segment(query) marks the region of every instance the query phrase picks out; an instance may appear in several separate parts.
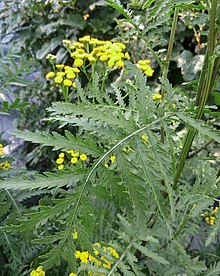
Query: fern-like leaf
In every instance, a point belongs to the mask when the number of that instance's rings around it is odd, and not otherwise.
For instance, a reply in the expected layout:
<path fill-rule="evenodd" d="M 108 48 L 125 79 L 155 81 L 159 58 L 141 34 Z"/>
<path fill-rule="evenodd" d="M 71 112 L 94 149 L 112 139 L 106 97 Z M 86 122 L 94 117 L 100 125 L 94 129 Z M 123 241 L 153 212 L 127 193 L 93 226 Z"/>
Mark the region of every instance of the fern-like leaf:
<path fill-rule="evenodd" d="M 65 131 L 65 136 L 60 135 L 56 132 L 52 132 L 52 134 L 48 134 L 47 132 L 40 132 L 38 131 L 34 132 L 26 131 L 28 132 L 16 131 L 12 133 L 17 137 L 33 143 L 43 144 L 45 146 L 49 146 L 53 147 L 54 150 L 63 149 L 61 150 L 67 151 L 73 149 L 88 153 L 94 156 L 99 156 L 103 154 L 103 149 L 99 147 L 98 147 L 96 143 L 90 139 L 82 139 L 78 134 L 75 138 L 69 131 Z"/>
<path fill-rule="evenodd" d="M 138 28 L 138 26 L 133 22 L 132 17 L 132 12 L 129 10 L 124 8 L 119 0 L 106 0 L 106 3 L 113 8 L 117 10 L 126 18 L 128 22 L 132 24 L 137 30 Z"/>
<path fill-rule="evenodd" d="M 212 139 L 220 143 L 220 133 L 219 131 L 214 129 L 210 126 L 203 124 L 205 123 L 200 120 L 197 120 L 192 118 L 184 113 L 176 113 L 177 116 L 183 121 L 191 126 L 203 135 L 207 136 Z"/>
<path fill-rule="evenodd" d="M 26 176 L 16 177 L 11 177 L 10 179 L 0 180 L 0 189 L 12 189 L 17 190 L 28 189 L 26 190 L 36 189 L 55 188 L 65 186 L 69 186 L 73 184 L 83 180 L 88 172 L 87 170 L 78 170 L 76 169 L 72 175 L 70 172 L 54 173 L 45 172 L 44 174 L 36 174 L 31 177 L 31 178 Z"/>

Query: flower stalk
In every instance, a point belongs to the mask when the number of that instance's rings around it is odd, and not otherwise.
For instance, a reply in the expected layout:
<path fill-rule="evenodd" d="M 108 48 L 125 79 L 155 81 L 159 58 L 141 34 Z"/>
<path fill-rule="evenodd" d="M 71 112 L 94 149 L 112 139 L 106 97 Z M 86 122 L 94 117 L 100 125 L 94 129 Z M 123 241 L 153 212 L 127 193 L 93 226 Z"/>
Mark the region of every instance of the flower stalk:
<path fill-rule="evenodd" d="M 216 71 L 214 65 L 219 65 L 215 63 L 216 57 L 214 56 L 214 52 L 216 41 L 216 30 L 215 26 L 217 5 L 218 1 L 217 0 L 213 0 L 210 12 L 210 26 L 209 30 L 210 30 L 207 47 L 205 58 L 202 70 L 199 81 L 197 96 L 195 105 L 198 106 L 197 113 L 196 111 L 195 119 L 201 119 L 204 111 L 205 105 L 207 101 L 213 86 L 214 82 L 213 77 Z M 190 127 L 187 134 L 179 160 L 179 163 L 177 167 L 176 172 L 174 179 L 174 184 L 173 186 L 174 190 L 177 188 L 179 179 L 182 172 L 189 152 L 193 141 L 196 134 L 196 130 L 194 128 Z"/>

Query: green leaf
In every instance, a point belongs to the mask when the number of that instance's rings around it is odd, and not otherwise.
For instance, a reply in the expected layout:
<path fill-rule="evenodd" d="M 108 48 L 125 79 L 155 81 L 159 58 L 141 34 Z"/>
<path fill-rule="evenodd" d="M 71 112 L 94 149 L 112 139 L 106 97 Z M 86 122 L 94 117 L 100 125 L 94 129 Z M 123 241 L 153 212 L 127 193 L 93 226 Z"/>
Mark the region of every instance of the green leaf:
<path fill-rule="evenodd" d="M 33 212 L 28 214 L 29 218 L 25 220 L 19 220 L 20 224 L 13 225 L 7 226 L 2 227 L 3 230 L 8 231 L 26 231 L 33 230 L 33 229 L 45 224 L 49 219 L 57 217 L 61 214 L 67 212 L 67 210 L 72 208 L 76 201 L 78 196 L 78 194 L 73 194 L 75 195 L 70 195 L 69 197 L 64 199 L 56 200 L 56 205 L 54 206 L 40 206 L 41 210 L 38 212 Z"/>
<path fill-rule="evenodd" d="M 203 121 L 194 119 L 192 118 L 188 115 L 184 113 L 178 113 L 180 112 L 176 113 L 177 117 L 178 117 L 186 123 L 193 127 L 195 129 L 203 135 L 207 136 L 212 139 L 219 143 L 220 143 L 220 131 L 213 129 L 211 126 L 205 125 Z"/>
<path fill-rule="evenodd" d="M 215 102 L 216 105 L 220 106 L 220 90 L 219 92 L 215 92 L 213 93 Z"/>
<path fill-rule="evenodd" d="M 86 170 L 78 169 L 80 170 L 75 169 L 73 175 L 69 172 L 52 173 L 46 172 L 43 174 L 35 174 L 30 177 L 26 176 L 16 177 L 12 177 L 8 179 L 2 180 L 0 180 L 0 189 L 14 189 L 19 190 L 25 189 L 29 190 L 36 189 L 55 188 L 65 186 L 69 186 L 82 180 L 85 178 L 88 171 Z"/>
<path fill-rule="evenodd" d="M 138 244 L 139 243 L 134 242 L 133 245 L 137 250 L 138 250 L 145 256 L 152 259 L 153 260 L 158 263 L 164 264 L 165 265 L 170 263 L 163 258 L 164 257 L 159 256 L 156 252 L 152 252 L 152 251 L 143 246 Z"/>
<path fill-rule="evenodd" d="M 85 152 L 94 156 L 99 156 L 103 154 L 103 149 L 99 147 L 98 147 L 96 143 L 90 139 L 82 139 L 78 134 L 75 138 L 69 131 L 65 131 L 65 136 L 60 135 L 56 132 L 52 132 L 52 134 L 48 134 L 47 132 L 41 132 L 37 131 L 35 132 L 25 131 L 27 132 L 20 131 L 16 131 L 11 133 L 17 136 L 15 137 L 21 138 L 27 141 L 29 141 L 33 143 L 43 144 L 45 146 L 49 146 L 53 147 L 54 150 L 57 150 L 61 149 L 65 151 L 67 151 L 72 149 L 80 151 Z"/>
<path fill-rule="evenodd" d="M 151 4 L 155 2 L 155 0 L 149 0 L 145 1 L 145 2 L 142 7 L 142 9 L 144 9 L 148 8 Z"/>
<path fill-rule="evenodd" d="M 171 236 L 172 232 L 168 211 L 165 205 L 165 200 L 163 196 L 162 197 L 161 192 L 164 188 L 164 187 L 161 183 L 161 176 L 159 172 L 158 174 L 157 160 L 156 163 L 153 155 L 145 143 L 139 139 L 136 138 L 136 146 L 137 154 L 136 161 L 141 167 L 143 171 L 141 175 L 145 178 L 153 193 L 154 198 L 160 213 L 162 217 L 166 224 L 170 234 Z"/>
<path fill-rule="evenodd" d="M 164 185 L 166 186 L 167 193 L 169 198 L 170 210 L 172 219 L 175 220 L 174 195 L 175 197 L 174 192 L 172 188 L 173 180 L 174 177 L 172 173 L 172 168 L 171 157 L 169 154 L 169 149 L 166 149 L 162 144 L 160 145 L 161 142 L 156 140 L 156 135 L 155 135 L 149 130 L 145 130 L 148 134 L 149 140 L 150 145 L 151 143 L 153 153 L 155 157 L 159 170 L 164 181 Z"/>
<path fill-rule="evenodd" d="M 138 28 L 138 26 L 134 23 L 132 19 L 132 15 L 131 11 L 124 8 L 119 0 L 106 0 L 106 3 L 110 6 L 117 10 L 118 11 L 126 18 L 128 22 L 132 24 L 137 30 Z"/>
<path fill-rule="evenodd" d="M 134 212 L 134 214 L 137 219 L 140 223 L 141 224 L 146 220 L 146 216 L 145 211 L 147 207 L 146 202 L 145 190 L 144 185 L 144 179 L 140 176 L 142 175 L 138 169 L 133 163 L 128 160 L 124 154 L 118 154 L 117 157 L 117 162 L 125 184 L 129 193 L 129 197 L 130 197 L 133 204 Z"/>

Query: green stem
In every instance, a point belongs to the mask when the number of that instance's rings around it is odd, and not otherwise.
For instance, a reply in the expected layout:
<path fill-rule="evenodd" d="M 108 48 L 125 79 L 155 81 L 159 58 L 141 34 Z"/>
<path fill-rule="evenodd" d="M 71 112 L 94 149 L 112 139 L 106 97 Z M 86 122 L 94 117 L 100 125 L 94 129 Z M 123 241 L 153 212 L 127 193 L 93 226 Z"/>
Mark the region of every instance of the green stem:
<path fill-rule="evenodd" d="M 108 70 L 105 64 L 104 63 L 104 68 L 105 66 L 104 71 L 103 78 L 102 78 L 101 93 L 105 92 L 104 91 L 105 83 L 108 73 Z"/>
<path fill-rule="evenodd" d="M 61 87 L 63 94 L 64 98 L 66 102 L 69 102 L 68 91 L 69 90 L 68 87 L 64 86 Z"/>
<path fill-rule="evenodd" d="M 179 235 L 185 228 L 192 215 L 192 213 L 196 206 L 196 204 L 194 204 L 191 209 L 189 213 L 185 218 L 182 223 L 181 223 L 179 227 L 173 236 L 173 240 L 177 240 L 176 239 Z"/>
<path fill-rule="evenodd" d="M 206 54 L 203 66 L 199 81 L 198 92 L 195 104 L 199 107 L 198 108 L 195 118 L 199 119 L 201 118 L 208 98 L 213 86 L 214 82 L 213 78 L 213 74 L 215 71 L 214 66 L 215 62 L 214 58 L 215 36 L 215 24 L 217 4 L 218 0 L 213 0 L 211 9 L 210 14 L 210 25 L 209 30 L 210 30 Z M 196 134 L 196 130 L 190 127 L 187 134 L 182 151 L 180 155 L 179 163 L 177 167 L 175 176 L 174 181 L 173 189 L 176 189 L 179 178 L 182 172 L 189 152 L 193 141 Z"/>

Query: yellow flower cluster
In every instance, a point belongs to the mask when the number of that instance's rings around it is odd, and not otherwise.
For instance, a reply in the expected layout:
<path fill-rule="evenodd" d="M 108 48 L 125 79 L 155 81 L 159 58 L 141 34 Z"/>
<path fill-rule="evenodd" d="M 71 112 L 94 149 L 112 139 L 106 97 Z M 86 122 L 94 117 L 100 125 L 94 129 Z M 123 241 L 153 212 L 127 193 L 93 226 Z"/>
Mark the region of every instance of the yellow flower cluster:
<path fill-rule="evenodd" d="M 145 145 L 146 144 L 148 143 L 148 138 L 145 134 L 140 137 L 144 140 Z"/>
<path fill-rule="evenodd" d="M 0 144 L 0 155 L 4 155 L 5 154 L 4 149 L 2 144 Z"/>
<path fill-rule="evenodd" d="M 152 98 L 154 101 L 160 101 L 161 103 L 162 99 L 162 95 L 157 93 L 153 95 Z"/>
<path fill-rule="evenodd" d="M 207 224 L 214 225 L 215 223 L 216 218 L 215 215 L 218 211 L 219 209 L 220 208 L 216 206 L 209 216 L 205 216 L 205 221 Z"/>
<path fill-rule="evenodd" d="M 0 163 L 0 169 L 4 169 L 5 170 L 13 168 L 12 167 L 10 163 L 7 161 L 3 161 L 5 162 Z"/>
<path fill-rule="evenodd" d="M 150 67 L 149 63 L 150 65 L 150 60 L 139 60 L 137 64 L 135 65 L 144 72 L 146 76 L 152 76 L 154 72 L 154 70 Z"/>
<path fill-rule="evenodd" d="M 76 259 L 77 259 L 82 263 L 88 263 L 95 267 L 103 267 L 107 269 L 110 269 L 113 263 L 113 262 L 108 260 L 108 255 L 110 258 L 110 256 L 115 258 L 117 259 L 120 257 L 119 256 L 115 249 L 111 247 L 101 246 L 100 243 L 95 243 L 93 249 L 94 255 L 96 256 L 91 255 L 88 251 L 76 251 L 75 254 Z M 88 275 L 94 276 L 97 275 L 101 276 L 105 276 L 105 274 L 101 273 L 96 273 L 89 271 L 88 270 Z M 103 256 L 102 257 L 101 252 L 105 252 L 105 256 Z M 77 275 L 73 273 L 73 275 L 70 274 L 69 276 Z"/>
<path fill-rule="evenodd" d="M 78 68 L 69 66 L 65 66 L 64 64 L 56 64 L 56 68 L 59 70 L 56 72 L 49 72 L 46 74 L 46 78 L 49 79 L 53 79 L 55 83 L 60 84 L 62 84 L 67 87 L 76 87 L 75 79 L 76 79 L 78 74 L 80 71 Z"/>
<path fill-rule="evenodd" d="M 67 157 L 71 164 L 76 164 L 79 160 L 86 161 L 88 157 L 87 156 L 85 153 L 80 154 L 80 152 L 75 152 L 74 150 L 70 150 L 66 152 Z M 58 155 L 58 157 L 56 161 L 56 162 L 58 165 L 58 170 L 63 170 L 64 168 L 64 164 L 65 154 L 66 153 L 62 152 Z"/>
<path fill-rule="evenodd" d="M 115 66 L 120 68 L 124 67 L 124 59 L 130 59 L 128 52 L 123 52 L 126 48 L 125 44 L 118 42 L 106 41 L 100 40 L 96 38 L 91 38 L 90 35 L 87 35 L 78 39 L 80 40 L 76 42 L 72 42 L 68 40 L 63 40 L 64 45 L 69 49 L 72 58 L 73 56 L 74 60 L 74 64 L 76 67 L 80 67 L 85 64 L 87 60 L 91 63 L 98 61 L 106 62 L 110 68 Z"/>
<path fill-rule="evenodd" d="M 109 168 L 110 165 L 114 163 L 115 163 L 116 159 L 116 156 L 115 155 L 111 155 L 113 156 L 109 157 L 109 159 L 108 163 L 106 163 L 103 165 L 107 168 Z"/>
<path fill-rule="evenodd" d="M 41 266 L 37 267 L 37 269 L 32 271 L 31 270 L 30 276 L 45 276 L 45 273 L 42 266 Z"/>
<path fill-rule="evenodd" d="M 123 148 L 124 152 L 128 153 L 135 150 L 132 149 L 134 148 L 132 148 L 128 145 L 127 145 Z"/>

